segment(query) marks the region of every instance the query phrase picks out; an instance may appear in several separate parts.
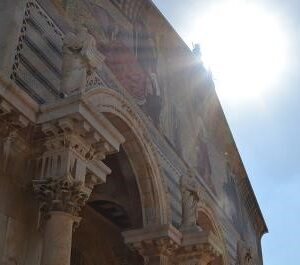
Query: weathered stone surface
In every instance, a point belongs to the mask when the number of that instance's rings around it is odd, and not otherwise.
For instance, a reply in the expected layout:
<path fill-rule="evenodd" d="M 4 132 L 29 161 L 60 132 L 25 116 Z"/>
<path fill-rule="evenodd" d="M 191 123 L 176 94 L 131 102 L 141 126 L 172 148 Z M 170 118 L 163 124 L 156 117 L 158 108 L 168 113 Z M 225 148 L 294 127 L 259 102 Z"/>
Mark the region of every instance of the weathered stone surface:
<path fill-rule="evenodd" d="M 262 263 L 260 240 L 267 228 L 215 92 L 211 74 L 195 60 L 194 56 L 149 0 L 117 0 L 82 1 L 35 0 L 0 2 L 0 241 L 0 259 L 3 264 L 81 265 L 104 264 L 181 264 L 229 265 L 238 261 L 243 264 Z"/>

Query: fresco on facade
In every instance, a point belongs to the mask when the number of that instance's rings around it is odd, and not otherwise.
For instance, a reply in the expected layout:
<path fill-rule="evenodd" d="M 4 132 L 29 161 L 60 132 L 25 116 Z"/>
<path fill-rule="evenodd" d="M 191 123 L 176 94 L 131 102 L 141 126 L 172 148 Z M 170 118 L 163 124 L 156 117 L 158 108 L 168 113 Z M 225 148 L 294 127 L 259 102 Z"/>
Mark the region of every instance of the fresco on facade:
<path fill-rule="evenodd" d="M 116 11 L 112 16 L 106 6 L 100 2 L 89 0 L 83 0 L 77 2 L 80 12 L 77 16 L 80 23 L 86 25 L 90 32 L 96 39 L 98 44 L 98 48 L 106 57 L 105 61 L 107 65 L 117 78 L 122 85 L 131 95 L 135 99 L 137 104 L 151 117 L 155 125 L 159 127 L 159 119 L 161 107 L 161 94 L 160 85 L 157 76 L 157 54 L 154 37 L 147 31 L 144 21 L 138 19 L 133 23 L 128 20 L 124 24 L 124 18 L 116 17 Z M 112 2 L 117 6 L 116 2 Z M 119 16 L 123 16 L 120 12 Z"/>

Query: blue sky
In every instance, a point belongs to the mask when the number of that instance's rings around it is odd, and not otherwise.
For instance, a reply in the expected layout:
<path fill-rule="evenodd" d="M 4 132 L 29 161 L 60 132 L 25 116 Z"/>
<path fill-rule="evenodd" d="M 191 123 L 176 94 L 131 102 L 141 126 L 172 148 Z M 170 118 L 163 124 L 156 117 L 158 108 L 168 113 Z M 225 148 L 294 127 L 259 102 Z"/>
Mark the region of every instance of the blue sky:
<path fill-rule="evenodd" d="M 275 15 L 280 18 L 278 21 L 284 34 L 284 38 L 288 43 L 288 53 L 286 57 L 286 63 L 280 74 L 275 76 L 271 88 L 264 95 L 260 103 L 256 103 L 252 100 L 244 101 L 240 104 L 235 104 L 226 97 L 219 96 L 226 116 L 255 192 L 269 229 L 269 234 L 265 235 L 262 240 L 264 260 L 264 264 L 269 265 L 295 264 L 300 248 L 300 234 L 298 228 L 300 224 L 300 119 L 300 76 L 299 72 L 300 66 L 300 1 L 294 0 L 251 0 L 268 14 Z M 211 4 L 221 4 L 228 0 L 188 0 L 184 1 L 174 0 L 170 1 L 162 0 L 154 0 L 154 2 L 190 47 L 192 42 L 199 42 L 201 37 L 194 28 L 201 27 L 196 21 L 207 13 Z M 216 83 L 216 90 L 223 85 Z M 273 64 L 277 64 L 276 53 Z M 255 78 L 249 74 L 250 78 Z"/>

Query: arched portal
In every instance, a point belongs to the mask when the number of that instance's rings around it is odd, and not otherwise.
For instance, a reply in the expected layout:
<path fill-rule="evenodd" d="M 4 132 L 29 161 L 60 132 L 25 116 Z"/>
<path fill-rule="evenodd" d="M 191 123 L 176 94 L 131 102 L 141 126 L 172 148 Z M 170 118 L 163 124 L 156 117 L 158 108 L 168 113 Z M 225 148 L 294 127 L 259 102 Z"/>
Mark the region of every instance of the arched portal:
<path fill-rule="evenodd" d="M 100 122 L 105 122 L 100 116 L 104 114 L 111 124 L 124 136 L 125 140 L 118 153 L 108 155 L 103 162 L 113 171 L 105 183 L 94 187 L 92 194 L 82 214 L 83 217 L 79 227 L 73 236 L 72 265 L 87 265 L 100 263 L 115 264 L 122 264 L 124 259 L 129 260 L 130 264 L 142 264 L 141 256 L 130 251 L 125 245 L 121 234 L 123 231 L 168 223 L 168 212 L 165 187 L 147 130 L 144 123 L 138 115 L 133 105 L 128 102 L 123 96 L 109 89 L 95 89 L 84 95 L 83 100 L 87 107 L 98 117 Z"/>
<path fill-rule="evenodd" d="M 92 112 L 96 115 L 100 113 L 105 115 L 108 119 L 122 134 L 125 138 L 125 142 L 123 145 L 124 150 L 127 155 L 135 175 L 141 199 L 143 215 L 143 226 L 167 224 L 170 220 L 169 211 L 169 205 L 167 197 L 167 188 L 162 175 L 160 169 L 154 150 L 151 138 L 147 128 L 145 124 L 147 121 L 141 118 L 138 113 L 139 112 L 134 102 L 130 102 L 125 96 L 111 89 L 103 88 L 96 88 L 88 92 L 84 95 L 83 100 Z"/>

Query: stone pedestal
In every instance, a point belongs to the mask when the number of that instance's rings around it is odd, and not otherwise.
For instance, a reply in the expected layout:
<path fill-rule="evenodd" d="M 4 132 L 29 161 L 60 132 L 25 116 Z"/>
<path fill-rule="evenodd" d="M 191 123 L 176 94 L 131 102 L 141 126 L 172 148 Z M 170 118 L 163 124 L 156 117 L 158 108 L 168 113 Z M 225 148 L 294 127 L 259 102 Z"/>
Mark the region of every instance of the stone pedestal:
<path fill-rule="evenodd" d="M 79 221 L 79 219 L 70 214 L 62 212 L 57 211 L 49 213 L 49 219 L 45 224 L 44 239 L 44 243 L 42 259 L 42 265 L 69 265 L 70 263 L 71 252 L 72 240 L 72 235 L 74 223 Z"/>
<path fill-rule="evenodd" d="M 126 244 L 132 249 L 138 252 L 143 258 L 144 256 L 145 264 L 150 265 L 166 265 L 170 264 L 170 259 L 171 257 L 179 247 L 181 242 L 181 233 L 177 229 L 170 225 L 164 225 L 162 226 L 145 228 L 143 229 L 133 230 L 124 232 L 123 234 Z"/>

